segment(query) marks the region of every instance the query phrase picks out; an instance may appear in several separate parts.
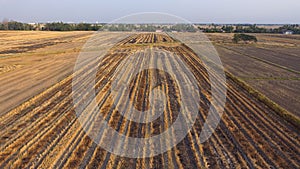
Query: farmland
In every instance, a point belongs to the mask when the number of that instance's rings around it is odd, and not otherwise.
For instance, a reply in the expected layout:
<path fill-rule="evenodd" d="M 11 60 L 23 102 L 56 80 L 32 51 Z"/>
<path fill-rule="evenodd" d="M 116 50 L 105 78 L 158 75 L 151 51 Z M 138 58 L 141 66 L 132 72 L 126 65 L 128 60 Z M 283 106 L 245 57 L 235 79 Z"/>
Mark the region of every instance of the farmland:
<path fill-rule="evenodd" d="M 292 36 L 284 35 L 260 34 L 256 34 L 259 43 L 253 44 L 235 44 L 231 42 L 233 34 L 208 34 L 208 36 L 213 42 L 226 69 L 233 74 L 249 84 L 274 101 L 278 104 L 299 117 L 300 87 L 300 72 L 299 68 L 300 58 L 300 36 L 296 35 Z"/>
<path fill-rule="evenodd" d="M 65 33 L 53 32 L 49 33 L 33 32 L 22 32 L 8 31 L 6 32 L 1 32 L 0 45 L 0 100 L 0 115 L 8 111 L 37 94 L 48 88 L 59 81 L 70 75 L 72 72 L 76 58 L 82 46 L 89 37 L 91 33 L 82 32 L 72 33 L 73 32 Z"/>
<path fill-rule="evenodd" d="M 23 33 L 18 36 L 29 36 L 25 42 L 15 42 L 13 33 L 0 32 L 6 38 L 0 39 L 1 46 L 0 51 L 0 63 L 2 67 L 0 77 L 0 106 L 0 168 L 156 168 L 296 168 L 300 168 L 299 127 L 285 120 L 274 110 L 252 95 L 231 77 L 227 77 L 227 100 L 224 113 L 217 129 L 207 141 L 201 144 L 199 138 L 200 133 L 207 116 L 211 99 L 210 83 L 207 71 L 203 63 L 190 48 L 165 34 L 144 33 L 132 35 L 122 40 L 105 55 L 101 63 L 96 60 L 87 60 L 87 66 L 75 73 L 85 76 L 90 74 L 89 68 L 99 64 L 95 80 L 95 89 L 100 112 L 110 126 L 122 134 L 132 137 L 147 137 L 156 135 L 164 131 L 172 125 L 178 115 L 178 105 L 180 105 L 178 87 L 170 75 L 155 69 L 148 69 L 131 78 L 130 85 L 130 99 L 135 107 L 140 110 L 148 110 L 150 90 L 156 88 L 166 93 L 167 103 L 162 116 L 150 123 L 140 124 L 125 119 L 113 105 L 113 100 L 109 89 L 117 76 L 115 72 L 124 59 L 130 58 L 141 67 L 146 65 L 157 64 L 170 69 L 182 79 L 184 70 L 178 65 L 180 59 L 186 64 L 195 77 L 200 90 L 201 99 L 198 116 L 195 123 L 184 139 L 172 149 L 162 154 L 146 158 L 127 158 L 114 155 L 99 146 L 86 134 L 76 116 L 72 94 L 72 72 L 76 57 L 81 47 L 91 34 L 82 32 L 78 33 L 59 33 L 36 35 Z M 292 97 L 296 102 L 284 101 L 282 106 L 291 106 L 290 111 L 297 115 L 299 108 L 298 87 L 299 53 L 294 45 L 298 45 L 298 39 L 264 36 L 267 42 L 255 46 L 231 45 L 230 36 L 217 35 L 209 35 L 215 44 L 226 70 L 245 81 L 276 101 L 277 91 L 265 90 L 269 88 L 274 88 L 284 93 L 288 93 L 286 97 Z M 286 51 L 282 48 L 278 48 L 270 55 L 267 43 L 271 39 L 279 45 L 288 40 L 291 50 Z M 112 39 L 118 38 L 121 33 L 104 33 L 99 35 L 109 46 Z M 286 85 L 264 84 L 277 78 L 292 80 Z M 280 53 L 286 53 L 291 62 L 282 62 Z M 97 130 L 97 124 L 87 123 L 87 130 Z M 169 53 L 179 56 L 178 60 L 163 56 Z M 161 140 L 157 146 L 162 146 L 173 140 Z M 97 114 L 86 114 L 90 119 L 97 119 Z M 261 55 L 257 57 L 253 49 L 260 50 Z M 129 69 L 131 65 L 122 66 L 123 70 Z M 152 151 L 153 146 L 140 152 Z M 105 135 L 101 135 L 100 141 L 107 139 Z M 82 85 L 86 82 L 82 82 L 74 85 Z M 156 49 L 165 52 L 155 52 Z M 138 55 L 131 55 L 137 51 Z"/>

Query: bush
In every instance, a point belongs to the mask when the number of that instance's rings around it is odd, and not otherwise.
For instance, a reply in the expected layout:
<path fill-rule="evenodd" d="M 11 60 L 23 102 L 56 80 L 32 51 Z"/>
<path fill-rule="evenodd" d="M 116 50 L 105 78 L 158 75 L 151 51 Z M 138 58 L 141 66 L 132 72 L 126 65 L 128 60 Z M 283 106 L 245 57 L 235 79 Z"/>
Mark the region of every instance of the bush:
<path fill-rule="evenodd" d="M 254 41 L 252 42 L 257 42 L 257 38 L 255 36 L 244 34 L 234 34 L 233 42 L 236 43 L 238 43 L 240 41 L 249 42 Z"/>

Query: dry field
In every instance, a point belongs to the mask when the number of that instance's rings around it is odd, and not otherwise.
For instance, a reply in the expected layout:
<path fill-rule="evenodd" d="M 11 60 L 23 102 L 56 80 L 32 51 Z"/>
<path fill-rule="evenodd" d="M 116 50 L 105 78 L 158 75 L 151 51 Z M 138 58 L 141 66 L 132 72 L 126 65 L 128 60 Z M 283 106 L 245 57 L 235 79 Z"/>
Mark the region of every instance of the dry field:
<path fill-rule="evenodd" d="M 284 120 L 274 111 L 251 95 L 231 78 L 227 78 L 228 90 L 225 111 L 216 132 L 204 144 L 200 144 L 199 135 L 208 112 L 210 100 L 210 84 L 206 70 L 202 63 L 192 50 L 164 34 L 139 34 L 130 36 L 122 41 L 108 52 L 105 56 L 97 73 L 95 86 L 100 112 L 105 118 L 110 126 L 126 136 L 137 137 L 145 137 L 156 135 L 164 131 L 171 126 L 178 115 L 179 95 L 177 87 L 171 76 L 157 70 L 150 70 L 144 71 L 131 79 L 130 86 L 130 98 L 137 109 L 146 111 L 149 107 L 147 99 L 151 88 L 156 87 L 166 93 L 168 102 L 163 115 L 151 123 L 141 124 L 126 120 L 115 108 L 112 104 L 111 94 L 109 90 L 112 81 L 116 78 L 115 70 L 118 65 L 134 51 L 141 51 L 142 54 L 132 58 L 141 66 L 146 64 L 161 64 L 166 67 L 174 67 L 174 72 L 182 72 L 173 59 L 166 59 L 162 62 L 158 63 L 152 58 L 151 63 L 147 62 L 145 58 L 165 54 L 152 52 L 149 48 L 164 50 L 177 54 L 184 61 L 195 76 L 200 89 L 201 99 L 199 114 L 193 127 L 186 137 L 177 146 L 163 154 L 148 158 L 133 159 L 116 156 L 101 148 L 88 137 L 77 120 L 72 102 L 72 75 L 64 78 L 71 73 L 78 50 L 89 35 L 89 33 L 46 33 L 35 37 L 29 32 L 20 35 L 33 37 L 25 43 L 36 44 L 49 40 L 49 36 L 68 43 L 63 43 L 52 46 L 47 45 L 33 51 L 29 50 L 24 53 L 23 49 L 18 49 L 21 45 L 9 43 L 10 47 L 5 48 L 0 62 L 9 65 L 16 65 L 23 62 L 20 66 L 0 74 L 1 93 L 0 140 L 0 168 L 144 168 L 300 168 L 299 126 L 295 126 Z M 238 69 L 235 62 L 231 63 L 225 58 L 230 54 L 237 54 L 236 59 L 241 56 L 219 44 L 218 49 L 224 50 L 225 55 L 220 54 L 229 72 Z M 237 72 L 239 77 L 253 77 L 248 66 Z M 79 71 L 83 75 L 90 74 L 89 67 L 98 64 L 95 60 L 90 60 L 88 66 Z M 287 75 L 294 76 L 293 72 L 275 67 L 273 73 L 281 73 L 287 71 Z M 111 38 L 116 38 L 118 34 L 102 34 L 103 38 L 107 38 L 107 44 Z M 87 123 L 89 131 L 97 129 L 97 124 Z M 253 72 L 266 74 L 266 70 L 257 70 L 253 67 Z M 168 140 L 161 140 L 158 146 L 168 144 Z M 12 53 L 11 49 L 23 51 L 21 53 Z M 63 53 L 51 54 L 54 49 Z M 18 38 L 8 34 L 4 38 Z M 89 114 L 89 118 L 97 118 L 95 114 Z M 6 39 L 0 38 L 1 43 L 6 43 Z M 16 106 L 30 97 L 34 97 L 21 104 Z M 48 89 L 36 95 L 44 88 Z M 257 80 L 249 79 L 250 83 Z M 104 134 L 100 139 L 106 139 Z M 269 66 L 267 70 L 274 67 Z M 8 104 L 11 99 L 13 103 Z"/>
<path fill-rule="evenodd" d="M 249 84 L 274 101 L 278 104 L 299 117 L 300 117 L 300 65 L 300 35 L 283 35 L 261 34 L 256 34 L 258 40 L 258 44 L 233 44 L 231 41 L 233 34 L 207 34 L 208 36 L 213 42 L 226 69 L 233 74 Z"/>
<path fill-rule="evenodd" d="M 2 31 L 0 34 L 0 108 L 0 115 L 4 114 L 21 103 L 25 101 L 48 88 L 71 74 L 80 49 L 89 37 L 91 33 L 83 32 L 67 32 L 63 33 L 59 32 L 34 32 Z"/>

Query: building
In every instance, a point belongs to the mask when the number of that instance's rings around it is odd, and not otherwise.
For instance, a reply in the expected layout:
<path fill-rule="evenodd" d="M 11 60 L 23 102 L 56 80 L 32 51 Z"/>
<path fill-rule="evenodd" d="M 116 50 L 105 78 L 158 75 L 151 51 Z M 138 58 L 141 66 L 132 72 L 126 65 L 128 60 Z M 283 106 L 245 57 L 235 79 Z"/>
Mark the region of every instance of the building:
<path fill-rule="evenodd" d="M 283 33 L 286 35 L 291 35 L 295 32 L 288 30 Z"/>

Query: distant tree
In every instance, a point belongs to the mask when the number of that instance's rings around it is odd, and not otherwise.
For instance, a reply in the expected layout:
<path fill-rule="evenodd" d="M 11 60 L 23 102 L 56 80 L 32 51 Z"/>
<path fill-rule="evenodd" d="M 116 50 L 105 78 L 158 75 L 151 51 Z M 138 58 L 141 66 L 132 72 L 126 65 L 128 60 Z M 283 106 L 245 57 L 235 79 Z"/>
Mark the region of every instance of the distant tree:
<path fill-rule="evenodd" d="M 47 23 L 45 26 L 45 30 L 52 31 L 70 31 L 75 30 L 74 25 L 61 22 L 55 22 L 53 23 Z"/>
<path fill-rule="evenodd" d="M 244 31 L 243 26 L 239 25 L 237 26 L 236 27 L 236 28 L 234 32 L 239 33 L 244 33 Z"/>
<path fill-rule="evenodd" d="M 3 19 L 3 23 L 2 21 L 3 26 L 3 30 L 8 30 L 8 26 L 9 20 L 7 18 Z"/>
<path fill-rule="evenodd" d="M 33 30 L 34 28 L 33 26 L 28 24 L 19 22 L 13 21 L 4 20 L 1 24 L 0 22 L 0 30 Z"/>
<path fill-rule="evenodd" d="M 232 26 L 223 26 L 222 29 L 224 31 L 227 33 L 232 33 L 234 31 L 234 27 Z"/>
<path fill-rule="evenodd" d="M 92 29 L 91 24 L 84 23 L 80 23 L 75 26 L 75 30 L 86 31 L 91 30 Z"/>

